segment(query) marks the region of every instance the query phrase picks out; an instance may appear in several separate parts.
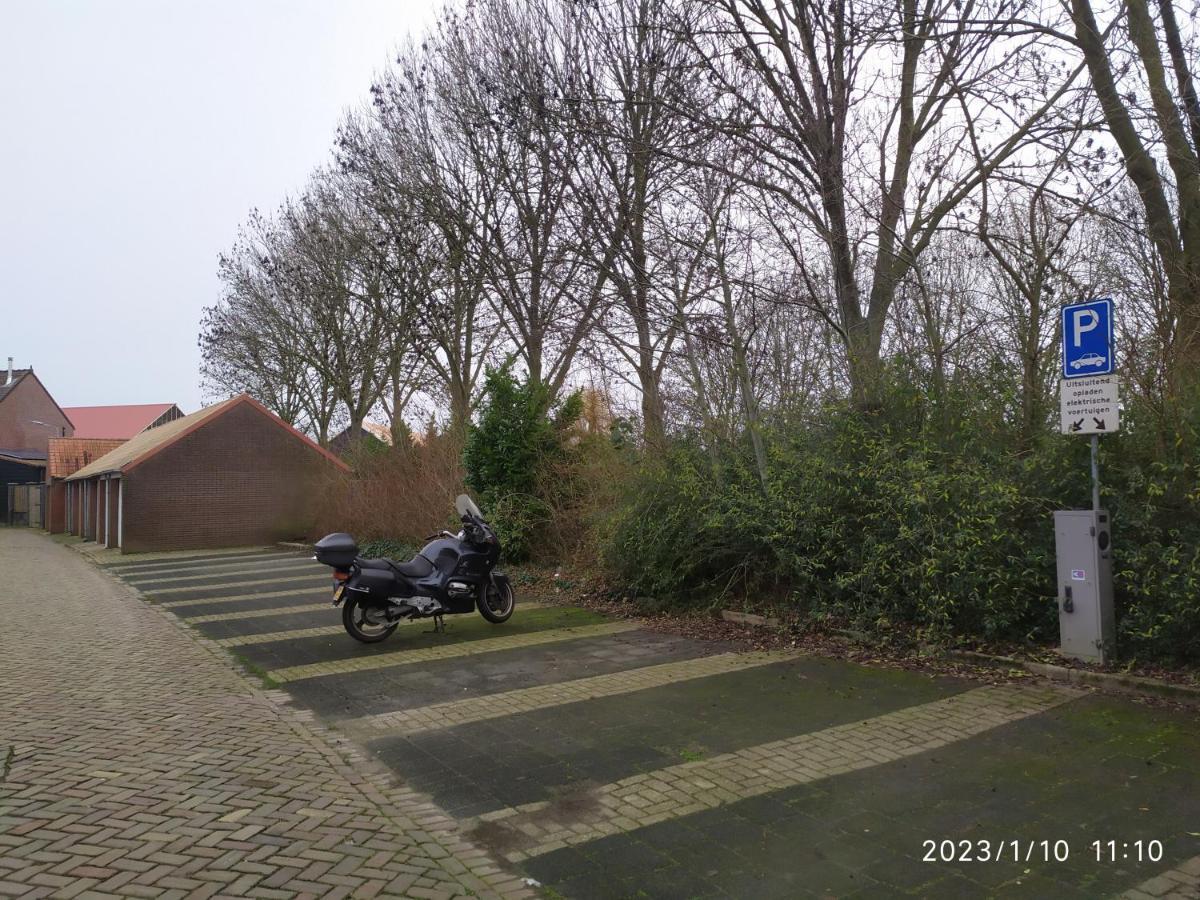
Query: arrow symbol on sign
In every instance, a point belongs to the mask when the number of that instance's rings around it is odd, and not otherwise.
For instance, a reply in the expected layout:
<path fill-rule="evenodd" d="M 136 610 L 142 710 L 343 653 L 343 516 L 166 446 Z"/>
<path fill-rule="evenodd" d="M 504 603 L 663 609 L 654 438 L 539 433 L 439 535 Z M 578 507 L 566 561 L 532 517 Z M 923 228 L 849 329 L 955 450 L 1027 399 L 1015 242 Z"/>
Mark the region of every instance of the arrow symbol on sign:
<path fill-rule="evenodd" d="M 1095 426 L 1097 430 L 1105 430 L 1105 420 L 1097 417 L 1093 417 L 1093 421 L 1095 422 Z"/>
<path fill-rule="evenodd" d="M 1071 424 L 1070 429 L 1073 432 L 1077 432 L 1081 430 L 1083 425 L 1084 419 L 1081 419 Z"/>

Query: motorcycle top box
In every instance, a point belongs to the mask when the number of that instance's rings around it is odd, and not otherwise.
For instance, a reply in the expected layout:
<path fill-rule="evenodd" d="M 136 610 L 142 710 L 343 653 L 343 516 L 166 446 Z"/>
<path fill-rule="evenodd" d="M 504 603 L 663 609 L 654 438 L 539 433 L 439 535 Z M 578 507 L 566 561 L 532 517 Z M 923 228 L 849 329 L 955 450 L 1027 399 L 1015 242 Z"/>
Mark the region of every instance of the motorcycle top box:
<path fill-rule="evenodd" d="M 349 569 L 358 555 L 358 548 L 354 538 L 350 535 L 345 533 L 333 533 L 323 538 L 314 545 L 315 557 L 318 562 L 336 569 Z"/>

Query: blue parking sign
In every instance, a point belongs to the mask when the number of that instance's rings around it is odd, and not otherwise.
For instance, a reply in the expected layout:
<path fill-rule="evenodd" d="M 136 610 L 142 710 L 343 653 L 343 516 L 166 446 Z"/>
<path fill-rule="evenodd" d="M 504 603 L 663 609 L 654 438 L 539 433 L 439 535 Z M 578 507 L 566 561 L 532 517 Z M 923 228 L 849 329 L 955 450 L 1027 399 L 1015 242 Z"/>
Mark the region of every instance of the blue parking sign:
<path fill-rule="evenodd" d="M 1111 297 L 1062 307 L 1062 338 L 1063 378 L 1070 379 L 1109 374 L 1115 371 L 1112 304 Z"/>

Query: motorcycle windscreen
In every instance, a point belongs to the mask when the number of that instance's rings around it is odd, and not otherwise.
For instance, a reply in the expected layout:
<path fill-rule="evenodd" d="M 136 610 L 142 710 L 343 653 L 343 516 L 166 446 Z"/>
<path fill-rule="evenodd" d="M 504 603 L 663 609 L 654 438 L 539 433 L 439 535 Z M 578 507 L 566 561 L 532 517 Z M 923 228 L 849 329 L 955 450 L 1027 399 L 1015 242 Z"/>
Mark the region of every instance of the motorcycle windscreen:
<path fill-rule="evenodd" d="M 472 499 L 467 494 L 459 494 L 456 500 L 456 511 L 460 517 L 468 514 L 480 519 L 483 518 L 482 513 Z"/>

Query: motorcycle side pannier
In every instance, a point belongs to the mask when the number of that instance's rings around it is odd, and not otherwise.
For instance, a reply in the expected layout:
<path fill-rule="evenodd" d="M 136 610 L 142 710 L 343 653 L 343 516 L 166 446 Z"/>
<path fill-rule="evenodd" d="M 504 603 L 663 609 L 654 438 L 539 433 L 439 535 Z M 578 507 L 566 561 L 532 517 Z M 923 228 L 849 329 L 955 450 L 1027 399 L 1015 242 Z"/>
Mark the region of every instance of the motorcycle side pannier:
<path fill-rule="evenodd" d="M 349 569 L 354 560 L 358 555 L 358 548 L 353 537 L 345 533 L 334 533 L 324 537 L 315 544 L 315 556 L 318 562 L 334 568 Z"/>
<path fill-rule="evenodd" d="M 398 595 L 398 586 L 395 574 L 391 570 L 363 569 L 347 584 L 353 590 L 365 591 L 372 600 L 386 600 L 391 597 Z"/>

